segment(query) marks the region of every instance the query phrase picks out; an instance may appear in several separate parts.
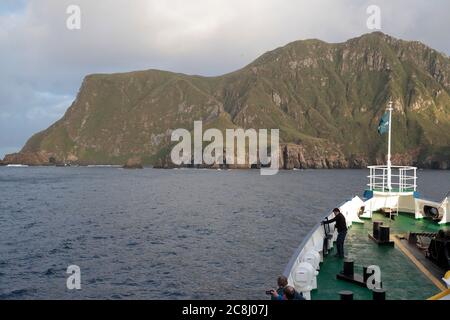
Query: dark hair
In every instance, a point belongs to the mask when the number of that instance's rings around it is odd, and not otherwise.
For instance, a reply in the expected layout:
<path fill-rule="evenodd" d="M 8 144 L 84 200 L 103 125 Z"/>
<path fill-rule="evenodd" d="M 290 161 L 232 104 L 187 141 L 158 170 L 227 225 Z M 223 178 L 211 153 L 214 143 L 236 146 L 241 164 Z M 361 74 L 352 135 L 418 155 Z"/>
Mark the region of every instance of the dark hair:
<path fill-rule="evenodd" d="M 279 287 L 283 288 L 287 286 L 288 284 L 288 279 L 284 276 L 279 276 L 277 280 L 277 283 Z"/>
<path fill-rule="evenodd" d="M 284 295 L 285 295 L 287 300 L 293 300 L 295 297 L 295 289 L 291 286 L 286 286 L 283 291 Z"/>
<path fill-rule="evenodd" d="M 334 208 L 333 211 L 333 213 L 340 213 L 340 209 L 338 208 Z"/>

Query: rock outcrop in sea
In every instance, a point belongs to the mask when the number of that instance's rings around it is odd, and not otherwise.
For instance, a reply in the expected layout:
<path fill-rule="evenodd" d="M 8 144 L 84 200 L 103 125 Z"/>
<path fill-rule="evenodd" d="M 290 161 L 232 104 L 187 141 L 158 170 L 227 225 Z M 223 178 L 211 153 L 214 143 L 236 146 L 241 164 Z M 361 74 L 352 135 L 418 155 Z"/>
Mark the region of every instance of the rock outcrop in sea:
<path fill-rule="evenodd" d="M 127 161 L 123 167 L 125 169 L 143 169 L 143 167 L 141 159 L 137 157 L 135 157 L 127 160 Z"/>

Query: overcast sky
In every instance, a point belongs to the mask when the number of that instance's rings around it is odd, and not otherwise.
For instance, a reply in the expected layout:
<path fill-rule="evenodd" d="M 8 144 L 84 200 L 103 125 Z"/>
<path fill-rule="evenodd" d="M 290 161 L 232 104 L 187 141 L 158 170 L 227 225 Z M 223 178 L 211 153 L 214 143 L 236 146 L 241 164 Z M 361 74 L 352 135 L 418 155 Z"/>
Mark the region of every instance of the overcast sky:
<path fill-rule="evenodd" d="M 446 54 L 450 54 L 450 0 L 387 0 L 383 1 L 343 0 L 115 0 L 0 0 L 0 159 L 6 153 L 18 151 L 32 134 L 44 129 L 61 117 L 74 99 L 84 76 L 91 73 L 106 72 L 119 72 L 154 68 L 199 75 L 217 75 L 235 70 L 249 63 L 264 52 L 299 39 L 317 38 L 329 42 L 340 42 L 371 31 L 366 26 L 368 5 L 378 5 L 381 9 L 381 31 L 406 40 L 418 40 Z M 66 26 L 68 16 L 66 12 L 68 5 L 78 5 L 81 10 L 81 30 L 68 30 Z"/>

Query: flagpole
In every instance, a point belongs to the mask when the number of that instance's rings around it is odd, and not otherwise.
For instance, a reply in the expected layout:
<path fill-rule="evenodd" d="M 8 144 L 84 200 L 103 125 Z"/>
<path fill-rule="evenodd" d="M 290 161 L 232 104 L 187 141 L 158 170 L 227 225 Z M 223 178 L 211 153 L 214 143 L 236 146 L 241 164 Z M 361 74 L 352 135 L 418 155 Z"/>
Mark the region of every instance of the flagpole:
<path fill-rule="evenodd" d="M 388 189 L 390 192 L 392 188 L 391 183 L 391 138 L 392 118 L 392 113 L 393 107 L 392 109 L 393 102 L 391 101 L 389 101 L 389 105 L 388 109 L 389 113 L 389 123 L 388 142 L 388 149 L 387 162 L 388 178 L 387 176 L 388 181 L 387 182 Z"/>

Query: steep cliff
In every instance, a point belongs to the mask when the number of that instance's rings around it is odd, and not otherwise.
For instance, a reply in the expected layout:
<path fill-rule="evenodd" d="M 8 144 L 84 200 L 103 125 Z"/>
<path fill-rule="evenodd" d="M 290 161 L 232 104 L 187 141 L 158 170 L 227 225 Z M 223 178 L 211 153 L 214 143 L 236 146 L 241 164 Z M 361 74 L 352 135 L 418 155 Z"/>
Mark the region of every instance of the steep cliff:
<path fill-rule="evenodd" d="M 450 58 L 418 42 L 406 42 L 378 32 L 352 39 L 344 43 L 331 44 L 316 40 L 298 41 L 266 53 L 244 68 L 226 75 L 215 77 L 192 76 L 155 70 L 142 71 L 119 74 L 104 74 L 90 75 L 85 78 L 76 99 L 61 119 L 47 129 L 31 137 L 19 154 L 5 157 L 5 163 L 45 164 L 59 162 L 85 164 L 124 164 L 129 158 L 138 157 L 146 164 L 167 166 L 171 131 L 177 128 L 192 130 L 194 120 L 203 120 L 205 126 L 220 128 L 280 128 L 282 164 L 283 168 L 333 168 L 362 167 L 370 163 L 383 163 L 387 139 L 378 135 L 376 128 L 390 98 L 395 102 L 393 147 L 394 163 L 446 169 L 450 168 Z"/>

